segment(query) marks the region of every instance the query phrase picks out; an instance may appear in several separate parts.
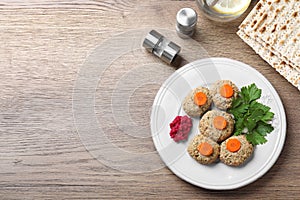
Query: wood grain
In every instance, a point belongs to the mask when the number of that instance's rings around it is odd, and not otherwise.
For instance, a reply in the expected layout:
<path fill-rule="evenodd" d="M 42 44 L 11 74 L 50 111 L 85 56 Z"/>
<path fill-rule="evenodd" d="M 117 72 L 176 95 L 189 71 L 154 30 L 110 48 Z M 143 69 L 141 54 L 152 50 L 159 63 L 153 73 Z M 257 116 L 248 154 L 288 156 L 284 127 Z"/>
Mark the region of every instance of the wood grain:
<path fill-rule="evenodd" d="M 165 167 L 148 173 L 132 174 L 113 169 L 98 161 L 85 149 L 76 130 L 73 117 L 72 104 L 72 94 L 78 73 L 88 55 L 105 40 L 125 31 L 140 28 L 164 28 L 173 30 L 177 11 L 183 7 L 191 7 L 197 10 L 195 1 L 121 0 L 92 1 L 78 0 L 69 1 L 29 0 L 25 1 L 13 0 L 1 0 L 0 5 L 0 70 L 1 74 L 0 85 L 0 199 L 155 199 L 159 198 L 192 199 L 222 199 L 227 198 L 242 199 L 266 198 L 273 199 L 300 199 L 300 159 L 299 155 L 300 125 L 299 91 L 290 84 L 240 40 L 235 33 L 245 15 L 232 23 L 220 24 L 208 20 L 200 14 L 195 39 L 205 48 L 210 56 L 227 57 L 245 62 L 260 71 L 273 85 L 278 92 L 285 106 L 288 123 L 286 143 L 282 153 L 278 160 L 268 173 L 254 183 L 234 191 L 209 191 L 191 185 L 181 180 Z M 133 65 L 130 61 L 136 54 L 123 57 L 113 63 L 105 72 L 96 91 L 95 100 L 95 111 L 110 139 L 123 149 L 135 152 L 155 151 L 150 137 L 143 139 L 124 136 L 120 137 L 120 129 L 113 122 L 111 111 L 102 106 L 107 99 L 101 95 L 103 91 L 111 91 L 122 75 L 132 69 Z M 140 105 L 136 107 L 131 107 L 132 117 L 139 125 L 148 126 L 149 117 L 148 113 L 160 84 L 150 84 L 137 89 L 131 99 L 130 105 Z M 165 77 L 176 69 L 170 67 L 164 70 Z M 145 54 L 148 60 L 154 59 L 151 55 Z"/>

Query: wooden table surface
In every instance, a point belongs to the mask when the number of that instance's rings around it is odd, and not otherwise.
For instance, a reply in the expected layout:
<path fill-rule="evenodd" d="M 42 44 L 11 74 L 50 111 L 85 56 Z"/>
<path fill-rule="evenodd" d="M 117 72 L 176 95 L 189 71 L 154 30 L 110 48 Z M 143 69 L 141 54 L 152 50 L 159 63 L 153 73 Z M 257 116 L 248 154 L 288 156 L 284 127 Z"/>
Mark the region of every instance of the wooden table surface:
<path fill-rule="evenodd" d="M 222 24 L 209 21 L 200 14 L 196 33 L 193 39 L 203 47 L 211 57 L 227 57 L 247 63 L 263 74 L 273 85 L 279 94 L 285 107 L 288 125 L 284 149 L 274 166 L 261 178 L 245 187 L 230 191 L 211 191 L 194 186 L 180 179 L 166 167 L 159 167 L 161 163 L 157 163 L 157 169 L 148 168 L 147 164 L 136 166 L 142 173 L 134 173 L 129 169 L 134 169 L 135 162 L 128 163 L 128 169 L 112 167 L 108 161 L 104 162 L 90 153 L 82 141 L 74 111 L 74 95 L 76 96 L 76 82 L 85 65 L 86 61 L 101 44 L 124 32 L 143 28 L 166 29 L 174 32 L 175 15 L 180 8 L 187 7 L 197 9 L 195 1 L 173 0 L 50 0 L 0 0 L 0 68 L 1 72 L 0 87 L 1 94 L 0 101 L 0 199 L 136 199 L 176 198 L 181 199 L 223 199 L 228 198 L 243 199 L 265 198 L 272 199 L 300 199 L 300 133 L 300 124 L 299 91 L 290 84 L 256 54 L 253 50 L 239 39 L 235 32 L 245 15 L 231 23 Z M 149 127 L 149 111 L 161 83 L 176 70 L 143 51 L 127 53 L 113 61 L 99 77 L 94 92 L 95 101 L 94 112 L 102 129 L 111 143 L 123 151 L 143 154 L 155 151 Z M 132 91 L 126 91 L 131 94 L 127 103 L 131 118 L 144 132 L 140 138 L 125 134 L 120 124 L 116 124 L 116 117 L 121 118 L 126 116 L 115 114 L 110 107 L 113 92 L 124 76 L 131 73 L 139 63 L 146 66 L 149 61 L 161 63 L 162 71 L 156 71 L 158 79 L 153 83 L 142 84 L 143 78 L 153 75 L 153 70 L 133 77 L 129 83 L 141 83 Z M 122 101 L 122 89 L 119 98 L 114 100 Z"/>

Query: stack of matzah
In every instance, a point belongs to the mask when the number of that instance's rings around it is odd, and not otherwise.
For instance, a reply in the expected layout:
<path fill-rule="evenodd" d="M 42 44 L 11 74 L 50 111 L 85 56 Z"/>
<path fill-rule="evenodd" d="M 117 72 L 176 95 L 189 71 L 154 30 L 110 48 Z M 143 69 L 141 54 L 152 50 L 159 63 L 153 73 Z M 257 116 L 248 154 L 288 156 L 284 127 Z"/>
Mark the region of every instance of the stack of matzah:
<path fill-rule="evenodd" d="M 300 12 L 299 14 L 300 6 L 300 0 L 260 0 L 251 12 L 241 24 L 237 33 L 247 44 L 253 48 L 255 52 L 259 55 L 291 83 L 300 90 Z"/>

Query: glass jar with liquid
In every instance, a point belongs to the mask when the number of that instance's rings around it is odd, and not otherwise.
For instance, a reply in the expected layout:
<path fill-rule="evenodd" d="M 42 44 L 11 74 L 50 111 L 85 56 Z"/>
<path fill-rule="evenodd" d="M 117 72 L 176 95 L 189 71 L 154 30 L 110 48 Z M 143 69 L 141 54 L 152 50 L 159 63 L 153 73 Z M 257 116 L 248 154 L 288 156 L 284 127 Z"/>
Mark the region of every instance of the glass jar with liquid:
<path fill-rule="evenodd" d="M 199 8 L 203 13 L 206 16 L 210 19 L 215 21 L 226 22 L 231 21 L 237 18 L 245 12 L 249 6 L 251 2 L 251 0 L 196 0 L 196 2 Z"/>

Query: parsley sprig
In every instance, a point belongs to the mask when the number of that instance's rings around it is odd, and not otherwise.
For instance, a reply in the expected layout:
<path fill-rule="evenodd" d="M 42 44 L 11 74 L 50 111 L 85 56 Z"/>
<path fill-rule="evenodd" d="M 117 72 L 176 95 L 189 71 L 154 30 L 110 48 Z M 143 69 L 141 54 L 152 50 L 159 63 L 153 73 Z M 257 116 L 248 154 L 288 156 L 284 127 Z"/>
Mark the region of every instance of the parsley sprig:
<path fill-rule="evenodd" d="M 241 93 L 240 91 L 238 97 L 233 100 L 232 106 L 229 110 L 230 113 L 234 115 L 235 121 L 235 130 L 234 135 L 246 134 L 247 140 L 254 145 L 262 144 L 267 142 L 266 135 L 274 130 L 273 126 L 270 123 L 274 116 L 274 113 L 270 111 L 270 107 L 256 101 L 261 97 L 261 89 L 258 89 L 254 82 L 253 84 L 241 88 Z"/>

